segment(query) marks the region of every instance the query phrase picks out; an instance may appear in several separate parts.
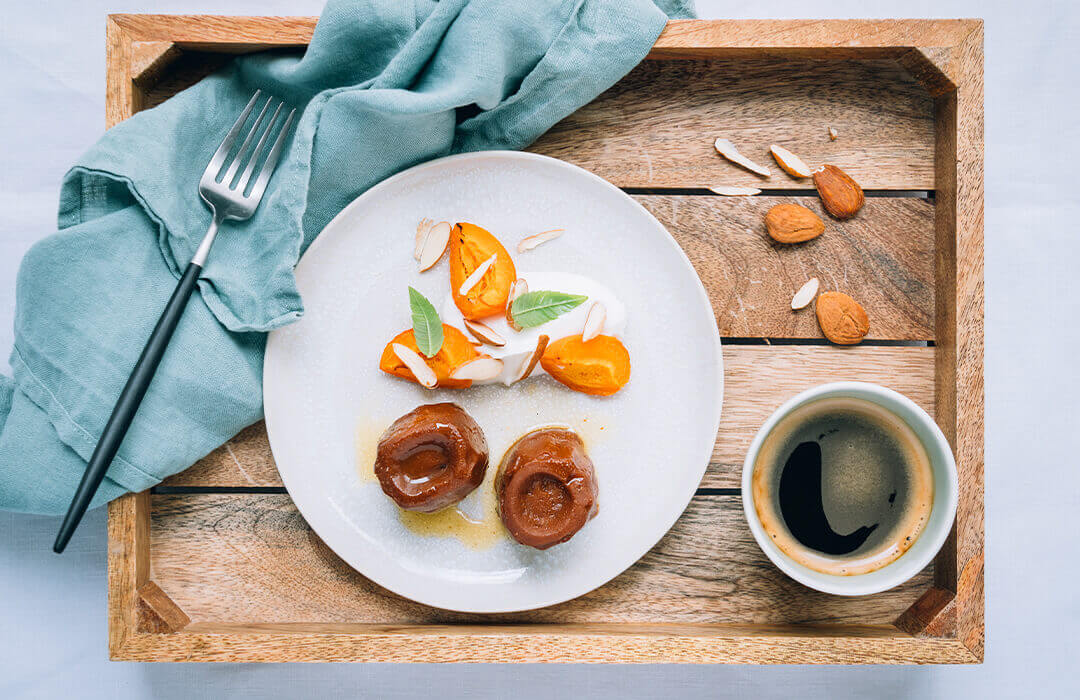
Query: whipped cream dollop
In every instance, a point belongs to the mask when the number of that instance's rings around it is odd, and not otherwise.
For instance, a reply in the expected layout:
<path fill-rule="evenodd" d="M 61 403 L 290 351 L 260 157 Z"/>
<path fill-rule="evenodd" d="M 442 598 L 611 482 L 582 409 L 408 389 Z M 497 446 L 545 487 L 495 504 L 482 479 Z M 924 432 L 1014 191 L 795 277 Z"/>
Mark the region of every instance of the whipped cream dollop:
<path fill-rule="evenodd" d="M 529 291 L 547 290 L 587 296 L 587 300 L 572 310 L 541 325 L 516 331 L 510 328 L 502 314 L 480 320 L 507 341 L 503 347 L 483 345 L 480 351 L 503 361 L 503 371 L 496 377 L 476 384 L 502 383 L 506 385 L 512 384 L 522 365 L 534 353 L 539 335 L 547 335 L 552 343 L 560 338 L 582 334 L 587 314 L 594 303 L 599 302 L 605 307 L 606 317 L 602 334 L 621 338 L 626 324 L 626 308 L 608 287 L 588 277 L 572 273 L 547 271 L 518 273 L 527 282 Z M 463 331 L 469 339 L 474 338 L 464 326 L 464 319 L 451 294 L 447 294 L 441 306 L 440 313 L 442 321 Z M 531 376 L 545 373 L 538 363 Z"/>

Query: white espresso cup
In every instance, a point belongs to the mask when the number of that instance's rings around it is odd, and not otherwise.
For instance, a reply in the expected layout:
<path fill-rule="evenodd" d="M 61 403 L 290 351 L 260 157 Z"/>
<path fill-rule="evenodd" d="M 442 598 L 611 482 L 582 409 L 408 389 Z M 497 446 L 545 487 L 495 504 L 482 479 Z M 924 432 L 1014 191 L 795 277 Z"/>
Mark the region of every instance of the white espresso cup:
<path fill-rule="evenodd" d="M 837 382 L 822 385 L 802 392 L 781 405 L 766 421 L 754 438 L 744 461 L 742 476 L 742 497 L 745 515 L 753 535 L 761 549 L 776 566 L 793 579 L 813 589 L 832 594 L 853 596 L 877 593 L 894 587 L 908 580 L 928 565 L 945 542 L 953 525 L 958 497 L 958 476 L 952 451 L 942 431 L 928 414 L 908 398 L 892 390 L 874 384 L 858 382 Z M 753 473 L 757 458 L 767 437 L 785 417 L 797 409 L 813 402 L 832 398 L 860 399 L 876 405 L 906 424 L 915 434 L 925 450 L 931 468 L 933 488 L 932 506 L 924 527 L 914 543 L 896 559 L 880 568 L 864 573 L 845 575 L 828 574 L 810 568 L 795 560 L 780 549 L 767 532 L 760 519 L 754 502 Z"/>

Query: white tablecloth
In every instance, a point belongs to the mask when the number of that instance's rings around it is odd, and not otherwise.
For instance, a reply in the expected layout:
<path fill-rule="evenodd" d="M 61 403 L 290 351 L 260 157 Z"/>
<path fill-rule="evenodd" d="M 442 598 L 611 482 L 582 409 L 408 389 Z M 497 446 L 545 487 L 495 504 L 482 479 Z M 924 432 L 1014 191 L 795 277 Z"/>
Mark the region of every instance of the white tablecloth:
<path fill-rule="evenodd" d="M 1076 697 L 1080 596 L 1076 595 L 1080 469 L 1075 450 L 1080 431 L 1080 378 L 1074 358 L 1080 343 L 1080 275 L 1080 208 L 1073 179 L 1080 168 L 1077 69 L 1080 65 L 1077 5 L 1071 2 L 926 0 L 763 1 L 697 0 L 703 17 L 796 17 L 983 16 L 986 20 L 986 347 L 987 654 L 983 667 L 928 668 L 469 666 L 315 665 L 145 665 L 106 662 L 105 511 L 91 512 L 64 557 L 50 553 L 58 519 L 0 514 L 0 698 L 378 697 L 395 698 L 436 691 L 438 696 L 497 697 L 661 697 L 729 695 L 762 698 L 822 697 Z M 15 276 L 21 256 L 32 243 L 54 230 L 57 186 L 66 168 L 98 136 L 104 125 L 104 19 L 106 12 L 145 12 L 314 15 L 322 8 L 319 0 L 41 0 L 5 4 L 0 15 L 0 246 L 0 354 L 11 347 Z"/>

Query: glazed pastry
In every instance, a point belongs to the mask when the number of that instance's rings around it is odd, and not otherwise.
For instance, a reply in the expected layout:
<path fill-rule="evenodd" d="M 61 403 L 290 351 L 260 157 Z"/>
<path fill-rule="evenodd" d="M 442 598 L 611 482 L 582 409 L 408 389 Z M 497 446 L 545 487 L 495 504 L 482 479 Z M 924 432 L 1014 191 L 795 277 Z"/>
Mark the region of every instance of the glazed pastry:
<path fill-rule="evenodd" d="M 381 437 L 378 443 L 374 470 L 384 493 L 403 509 L 428 513 L 436 511 L 458 502 L 478 487 L 484 480 L 489 458 L 485 436 L 475 420 L 460 407 L 452 403 L 440 403 L 420 406 L 396 420 Z"/>
<path fill-rule="evenodd" d="M 545 428 L 526 434 L 513 445 L 502 460 L 495 484 L 500 516 L 508 531 L 519 543 L 541 550 L 568 541 L 597 513 L 597 486 L 593 464 L 586 453 L 580 437 L 572 431 L 560 428 Z"/>

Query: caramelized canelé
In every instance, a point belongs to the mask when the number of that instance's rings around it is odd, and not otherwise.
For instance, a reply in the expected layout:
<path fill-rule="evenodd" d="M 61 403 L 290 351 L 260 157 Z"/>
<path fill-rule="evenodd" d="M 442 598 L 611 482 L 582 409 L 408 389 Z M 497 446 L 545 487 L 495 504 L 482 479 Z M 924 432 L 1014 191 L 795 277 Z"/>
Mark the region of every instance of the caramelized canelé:
<path fill-rule="evenodd" d="M 483 482 L 489 460 L 487 443 L 483 432 L 473 418 L 460 407 L 452 403 L 439 403 L 420 406 L 395 421 L 379 439 L 374 470 L 384 493 L 403 509 L 430 513 L 459 502 Z"/>
<path fill-rule="evenodd" d="M 513 445 L 502 460 L 495 482 L 500 516 L 508 531 L 519 543 L 542 550 L 569 540 L 597 513 L 597 486 L 593 464 L 586 453 L 580 437 L 572 431 L 560 428 L 545 428 L 526 434 Z"/>

